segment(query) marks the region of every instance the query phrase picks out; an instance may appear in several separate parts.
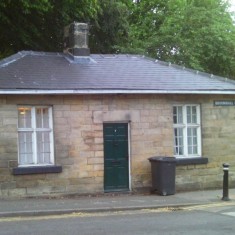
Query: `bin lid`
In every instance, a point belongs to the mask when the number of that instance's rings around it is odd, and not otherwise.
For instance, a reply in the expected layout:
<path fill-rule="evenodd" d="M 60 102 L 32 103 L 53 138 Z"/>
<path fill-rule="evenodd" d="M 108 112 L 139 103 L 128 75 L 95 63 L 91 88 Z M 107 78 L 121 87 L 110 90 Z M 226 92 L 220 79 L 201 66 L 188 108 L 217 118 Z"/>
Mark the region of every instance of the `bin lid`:
<path fill-rule="evenodd" d="M 155 162 L 153 161 L 160 162 L 176 162 L 176 158 L 175 157 L 161 156 L 154 156 L 156 157 L 151 157 L 148 159 L 151 163 L 151 161 Z"/>

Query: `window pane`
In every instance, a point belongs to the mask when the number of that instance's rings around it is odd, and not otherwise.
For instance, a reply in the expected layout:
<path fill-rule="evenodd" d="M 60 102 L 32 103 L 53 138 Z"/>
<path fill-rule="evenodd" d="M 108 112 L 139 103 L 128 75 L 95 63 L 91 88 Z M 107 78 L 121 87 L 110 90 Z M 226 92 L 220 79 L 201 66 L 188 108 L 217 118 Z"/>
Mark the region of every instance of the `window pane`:
<path fill-rule="evenodd" d="M 176 124 L 182 124 L 183 122 L 183 114 L 182 107 L 180 106 L 174 106 L 173 109 L 173 123 Z"/>
<path fill-rule="evenodd" d="M 191 146 L 192 146 L 192 137 L 191 139 L 188 135 L 188 145 Z"/>
<path fill-rule="evenodd" d="M 197 113 L 196 106 L 192 106 L 192 123 L 196 123 L 195 124 L 197 123 Z"/>
<path fill-rule="evenodd" d="M 190 155 L 199 153 L 197 151 L 197 128 L 188 128 L 187 130 L 187 134 L 188 150 L 188 154 Z"/>
<path fill-rule="evenodd" d="M 31 108 L 27 107 L 19 107 L 18 110 L 18 127 L 21 128 L 31 128 Z"/>
<path fill-rule="evenodd" d="M 192 123 L 191 114 L 191 106 L 187 106 L 187 123 Z"/>
<path fill-rule="evenodd" d="M 37 149 L 38 163 L 43 164 L 47 164 L 51 163 L 50 160 L 50 132 L 37 132 Z"/>
<path fill-rule="evenodd" d="M 25 164 L 33 164 L 33 150 L 32 146 L 33 146 L 32 136 L 32 132 L 20 132 L 18 136 L 19 140 L 19 160 L 20 164 L 24 165 Z"/>
<path fill-rule="evenodd" d="M 197 122 L 197 111 L 196 106 L 187 106 L 187 123 L 191 123 L 196 124 Z"/>
<path fill-rule="evenodd" d="M 183 155 L 184 153 L 183 148 L 184 150 L 183 145 L 183 129 L 181 128 L 174 128 L 174 136 L 175 134 L 174 139 L 174 154 L 177 155 Z"/>
<path fill-rule="evenodd" d="M 182 108 L 180 105 L 178 108 L 178 123 L 182 124 L 183 122 L 183 113 Z"/>
<path fill-rule="evenodd" d="M 49 112 L 48 108 L 37 108 L 36 111 L 36 127 L 39 128 L 49 128 Z"/>
<path fill-rule="evenodd" d="M 176 124 L 177 122 L 177 107 L 173 107 L 173 123 Z"/>

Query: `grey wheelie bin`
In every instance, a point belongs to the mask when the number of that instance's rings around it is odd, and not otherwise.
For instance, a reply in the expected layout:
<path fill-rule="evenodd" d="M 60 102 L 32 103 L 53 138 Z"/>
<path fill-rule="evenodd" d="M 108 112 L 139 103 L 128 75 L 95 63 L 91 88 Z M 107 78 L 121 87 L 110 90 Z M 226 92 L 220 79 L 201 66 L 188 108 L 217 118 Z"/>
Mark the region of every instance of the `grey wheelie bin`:
<path fill-rule="evenodd" d="M 172 195 L 175 194 L 175 181 L 176 163 L 176 159 L 173 157 L 150 157 L 149 160 L 151 164 L 152 182 L 152 191 L 164 196 L 168 195 Z"/>

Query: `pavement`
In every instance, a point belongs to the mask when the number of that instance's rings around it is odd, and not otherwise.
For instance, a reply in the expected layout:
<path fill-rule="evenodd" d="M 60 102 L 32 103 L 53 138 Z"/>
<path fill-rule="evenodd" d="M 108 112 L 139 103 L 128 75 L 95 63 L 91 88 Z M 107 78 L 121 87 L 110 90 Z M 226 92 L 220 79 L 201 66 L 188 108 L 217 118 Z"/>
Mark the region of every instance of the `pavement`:
<path fill-rule="evenodd" d="M 4 199 L 0 199 L 0 217 L 36 216 L 55 215 L 75 213 L 88 213 L 114 211 L 133 210 L 147 209 L 170 208 L 175 208 L 186 207 L 196 205 L 203 205 L 221 203 L 227 204 L 229 203 L 235 205 L 235 189 L 229 189 L 229 201 L 222 200 L 223 193 L 222 189 L 220 190 L 197 191 L 187 192 L 180 192 L 173 195 L 163 196 L 156 194 L 131 194 L 133 193 L 119 194 L 111 193 L 98 195 L 63 197 L 52 197 L 24 198 Z"/>

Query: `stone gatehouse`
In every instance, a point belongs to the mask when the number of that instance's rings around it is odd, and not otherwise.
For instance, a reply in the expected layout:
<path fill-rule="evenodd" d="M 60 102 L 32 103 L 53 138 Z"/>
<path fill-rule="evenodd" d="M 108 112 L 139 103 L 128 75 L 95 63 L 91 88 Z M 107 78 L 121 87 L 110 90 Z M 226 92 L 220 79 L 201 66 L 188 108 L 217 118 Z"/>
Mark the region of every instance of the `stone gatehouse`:
<path fill-rule="evenodd" d="M 0 61 L 0 196 L 4 197 L 64 194 L 84 194 L 110 192 L 151 190 L 151 166 L 148 158 L 155 156 L 166 156 L 175 157 L 177 161 L 176 172 L 176 191 L 216 188 L 221 188 L 223 175 L 222 164 L 227 161 L 230 165 L 230 185 L 233 186 L 235 181 L 234 169 L 235 105 L 235 83 L 230 80 L 143 57 L 132 55 L 106 55 L 90 54 L 89 49 L 86 45 L 70 45 L 63 53 L 28 52 L 24 51 Z M 79 30 L 86 31 L 86 25 L 75 23 L 70 26 L 72 33 Z"/>

